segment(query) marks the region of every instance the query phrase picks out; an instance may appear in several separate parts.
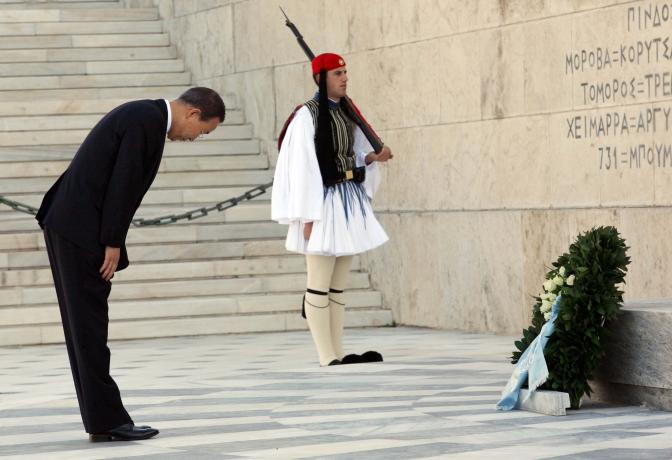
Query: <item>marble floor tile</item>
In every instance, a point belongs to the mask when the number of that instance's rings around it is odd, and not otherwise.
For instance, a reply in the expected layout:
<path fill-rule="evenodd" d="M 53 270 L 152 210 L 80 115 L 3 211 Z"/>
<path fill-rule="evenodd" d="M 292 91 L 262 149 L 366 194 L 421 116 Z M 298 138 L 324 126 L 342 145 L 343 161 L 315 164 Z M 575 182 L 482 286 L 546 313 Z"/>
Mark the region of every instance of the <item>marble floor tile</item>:
<path fill-rule="evenodd" d="M 137 458 L 146 460 L 259 459 L 288 459 L 299 458 L 388 460 L 405 459 L 667 459 L 672 459 L 672 414 L 643 408 L 590 403 L 562 418 L 521 411 L 499 412 L 493 409 L 512 369 L 508 359 L 514 338 L 400 327 L 346 330 L 347 352 L 375 349 L 383 353 L 386 362 L 319 368 L 308 331 L 125 341 L 110 343 L 113 373 L 130 413 L 139 424 L 150 424 L 162 430 L 158 438 L 134 443 L 90 444 L 83 430 L 63 345 L 0 349 L 0 459 L 44 460 Z"/>

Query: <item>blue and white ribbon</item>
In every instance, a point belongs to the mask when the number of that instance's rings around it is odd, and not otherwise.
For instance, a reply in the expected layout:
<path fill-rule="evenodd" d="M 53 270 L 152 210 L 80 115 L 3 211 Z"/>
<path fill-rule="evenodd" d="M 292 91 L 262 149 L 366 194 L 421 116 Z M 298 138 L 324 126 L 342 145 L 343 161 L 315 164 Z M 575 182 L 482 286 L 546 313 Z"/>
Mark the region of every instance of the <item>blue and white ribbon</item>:
<path fill-rule="evenodd" d="M 497 410 L 511 410 L 517 405 L 519 397 L 520 390 L 524 382 L 528 379 L 528 386 L 529 390 L 526 400 L 530 397 L 537 388 L 545 383 L 548 377 L 549 373 L 543 352 L 545 346 L 548 340 L 553 333 L 555 328 L 555 322 L 559 314 L 561 295 L 558 295 L 552 305 L 550 318 L 543 326 L 539 334 L 528 347 L 519 359 L 508 383 L 502 393 L 502 397 L 496 406 Z"/>

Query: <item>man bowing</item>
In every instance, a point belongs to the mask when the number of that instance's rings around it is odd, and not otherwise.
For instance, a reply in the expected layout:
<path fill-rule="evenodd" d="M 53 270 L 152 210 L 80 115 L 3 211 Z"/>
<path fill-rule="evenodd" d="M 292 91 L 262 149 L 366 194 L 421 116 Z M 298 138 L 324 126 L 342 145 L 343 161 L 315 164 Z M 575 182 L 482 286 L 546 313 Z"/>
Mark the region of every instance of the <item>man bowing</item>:
<path fill-rule="evenodd" d="M 188 90 L 176 100 L 143 100 L 128 102 L 112 110 L 93 128 L 80 147 L 68 168 L 46 194 L 36 218 L 43 230 L 59 305 L 67 349 L 84 428 L 92 441 L 148 439 L 158 434 L 158 430 L 145 426 L 136 426 L 122 404 L 119 389 L 110 375 L 110 352 L 107 346 L 108 328 L 108 298 L 114 273 L 127 267 L 129 263 L 125 246 L 125 240 L 133 216 L 156 175 L 161 161 L 166 136 L 171 140 L 192 140 L 215 129 L 225 119 L 225 106 L 219 95 L 209 88 L 196 87 Z"/>

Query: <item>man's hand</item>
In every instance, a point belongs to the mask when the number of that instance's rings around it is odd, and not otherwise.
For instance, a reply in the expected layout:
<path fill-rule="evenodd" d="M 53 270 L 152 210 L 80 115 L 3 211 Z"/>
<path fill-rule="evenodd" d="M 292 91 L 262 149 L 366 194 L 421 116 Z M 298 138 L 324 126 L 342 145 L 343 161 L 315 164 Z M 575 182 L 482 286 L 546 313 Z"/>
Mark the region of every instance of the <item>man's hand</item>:
<path fill-rule="evenodd" d="M 312 232 L 313 222 L 309 222 L 304 224 L 303 232 L 305 241 L 306 240 L 309 240 Z"/>
<path fill-rule="evenodd" d="M 390 148 L 384 145 L 380 153 L 370 152 L 366 157 L 365 161 L 367 165 L 375 161 L 384 162 L 388 161 L 389 159 L 394 158 Z"/>
<path fill-rule="evenodd" d="M 113 277 L 118 265 L 120 257 L 120 248 L 106 246 L 105 251 L 105 257 L 104 262 L 100 270 L 101 275 L 105 281 L 110 281 Z"/>

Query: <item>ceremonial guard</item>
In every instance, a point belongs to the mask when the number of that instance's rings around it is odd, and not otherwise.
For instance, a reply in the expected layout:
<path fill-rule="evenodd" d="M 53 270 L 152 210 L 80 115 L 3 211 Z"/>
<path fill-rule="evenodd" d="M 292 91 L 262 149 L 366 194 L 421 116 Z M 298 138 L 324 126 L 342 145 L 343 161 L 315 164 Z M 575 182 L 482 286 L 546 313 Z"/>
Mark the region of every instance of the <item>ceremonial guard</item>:
<path fill-rule="evenodd" d="M 308 323 L 322 366 L 383 360 L 379 353 L 371 351 L 362 355 L 352 354 L 344 356 L 342 340 L 345 308 L 344 291 L 353 256 L 380 246 L 389 239 L 374 215 L 371 201 L 380 182 L 379 162 L 385 162 L 393 156 L 386 145 L 377 154 L 354 119 L 366 124 L 361 114 L 346 94 L 348 78 L 346 64 L 342 56 L 326 52 L 312 59 L 313 78 L 320 88 L 313 98 L 297 108 L 285 124 L 279 138 L 279 155 L 276 167 L 272 197 L 272 219 L 288 226 L 286 250 L 305 254 L 307 266 L 307 288 L 303 303 L 303 313 Z"/>

